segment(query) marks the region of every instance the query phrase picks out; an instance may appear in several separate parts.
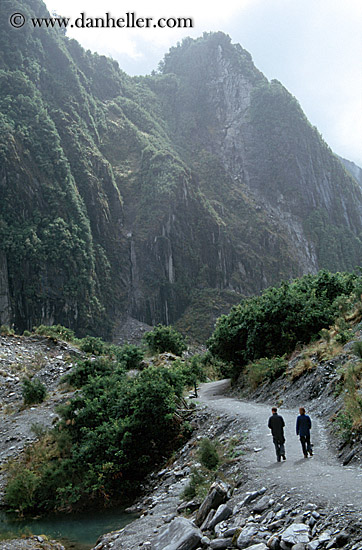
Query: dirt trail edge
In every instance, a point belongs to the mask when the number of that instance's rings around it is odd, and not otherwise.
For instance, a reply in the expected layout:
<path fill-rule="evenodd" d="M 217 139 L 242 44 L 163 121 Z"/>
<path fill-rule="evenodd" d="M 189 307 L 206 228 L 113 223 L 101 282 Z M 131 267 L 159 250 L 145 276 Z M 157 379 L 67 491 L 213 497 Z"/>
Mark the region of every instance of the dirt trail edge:
<path fill-rule="evenodd" d="M 303 456 L 300 442 L 295 432 L 296 418 L 298 411 L 280 407 L 278 411 L 283 417 L 285 421 L 286 453 L 287 461 L 277 463 L 271 435 L 267 425 L 271 410 L 269 405 L 242 401 L 224 395 L 230 385 L 230 380 L 201 384 L 199 400 L 215 411 L 234 417 L 238 417 L 246 422 L 248 429 L 246 442 L 250 450 L 245 457 L 248 464 L 250 475 L 265 486 L 278 485 L 286 490 L 291 490 L 307 499 L 318 498 L 329 506 L 345 506 L 351 510 L 362 511 L 362 469 L 355 467 L 345 467 L 339 464 L 337 460 L 328 449 L 327 442 L 327 432 L 320 420 L 311 415 L 312 423 L 311 440 L 314 446 L 314 456 L 305 460 Z"/>

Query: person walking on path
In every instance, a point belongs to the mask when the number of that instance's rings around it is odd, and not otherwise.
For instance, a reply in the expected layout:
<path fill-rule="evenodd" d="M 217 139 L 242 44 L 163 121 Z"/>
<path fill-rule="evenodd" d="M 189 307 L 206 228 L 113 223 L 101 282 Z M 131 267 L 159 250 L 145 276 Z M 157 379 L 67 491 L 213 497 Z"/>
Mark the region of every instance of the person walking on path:
<path fill-rule="evenodd" d="M 281 457 L 286 461 L 285 448 L 284 425 L 285 427 L 284 418 L 277 413 L 277 408 L 273 406 L 272 411 L 272 416 L 270 416 L 268 423 L 268 427 L 270 428 L 273 438 L 273 442 L 275 447 L 277 460 L 279 462 L 281 461 Z"/>
<path fill-rule="evenodd" d="M 296 432 L 297 436 L 299 435 L 303 452 L 305 458 L 308 458 L 308 452 L 311 456 L 313 455 L 312 448 L 310 440 L 310 430 L 312 425 L 311 420 L 309 416 L 305 414 L 305 408 L 300 406 L 299 411 L 299 416 L 297 417 L 296 428 Z"/>

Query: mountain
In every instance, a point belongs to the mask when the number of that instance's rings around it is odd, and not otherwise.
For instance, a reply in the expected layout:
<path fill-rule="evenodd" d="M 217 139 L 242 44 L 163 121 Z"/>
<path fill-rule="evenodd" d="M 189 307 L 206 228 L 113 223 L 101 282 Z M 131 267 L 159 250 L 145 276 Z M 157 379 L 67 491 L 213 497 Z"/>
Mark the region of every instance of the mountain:
<path fill-rule="evenodd" d="M 260 292 L 266 286 L 325 267 L 332 270 L 352 269 L 361 262 L 362 190 L 309 122 L 295 98 L 277 81 L 269 82 L 253 63 L 251 55 L 221 32 L 206 34 L 196 40 L 186 39 L 167 53 L 156 74 L 131 78 L 120 70 L 116 61 L 85 51 L 75 40 L 66 37 L 63 29 L 31 28 L 14 29 L 8 24 L 9 14 L 19 11 L 26 16 L 48 16 L 42 0 L 3 0 L 1 4 L 0 105 L 0 322 L 15 325 L 18 330 L 29 329 L 34 325 L 60 323 L 74 328 L 79 334 L 98 333 L 111 339 L 117 323 L 127 316 L 149 324 L 173 322 L 199 339 L 207 333 L 214 318 L 244 296 Z"/>
<path fill-rule="evenodd" d="M 359 184 L 362 185 L 362 168 L 351 161 L 343 158 L 339 157 L 341 162 L 345 167 L 346 169 Z"/>

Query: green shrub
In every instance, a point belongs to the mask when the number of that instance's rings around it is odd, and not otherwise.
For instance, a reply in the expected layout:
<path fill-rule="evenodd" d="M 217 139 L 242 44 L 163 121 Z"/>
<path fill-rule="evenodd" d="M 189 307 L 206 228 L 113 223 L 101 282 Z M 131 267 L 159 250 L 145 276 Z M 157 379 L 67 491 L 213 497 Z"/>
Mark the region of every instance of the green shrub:
<path fill-rule="evenodd" d="M 181 356 L 183 351 L 187 349 L 186 343 L 184 337 L 177 331 L 170 326 L 166 326 L 159 324 L 152 331 L 145 334 L 143 338 L 152 352 L 157 353 L 170 352 Z"/>
<path fill-rule="evenodd" d="M 38 327 L 34 327 L 34 332 L 39 335 L 47 337 L 55 341 L 55 342 L 59 339 L 69 342 L 72 342 L 75 338 L 74 331 L 68 328 L 58 324 L 58 325 L 47 326 L 43 325 L 39 325 Z"/>
<path fill-rule="evenodd" d="M 197 497 L 199 497 L 201 501 L 206 495 L 209 485 L 209 481 L 207 476 L 201 471 L 199 469 L 193 468 L 191 472 L 190 481 L 184 490 L 182 494 L 182 498 L 189 501 Z"/>
<path fill-rule="evenodd" d="M 337 298 L 341 296 L 349 297 L 359 280 L 356 275 L 348 273 L 333 273 L 323 270 L 316 275 L 307 275 L 289 282 L 283 282 L 278 288 L 272 287 L 265 290 L 261 296 L 248 298 L 232 308 L 230 314 L 219 318 L 214 332 L 208 343 L 210 351 L 216 356 L 239 367 L 263 357 L 271 357 L 293 351 L 297 343 L 307 343 L 318 335 L 321 329 L 330 326 L 339 314 Z"/>
<path fill-rule="evenodd" d="M 103 340 L 98 337 L 93 337 L 88 335 L 79 341 L 79 348 L 83 351 L 95 355 L 99 355 L 103 354 L 106 350 L 106 346 Z"/>
<path fill-rule="evenodd" d="M 76 388 L 80 388 L 87 383 L 91 377 L 102 376 L 109 376 L 120 366 L 107 357 L 97 357 L 99 358 L 81 360 L 77 361 L 76 366 L 67 374 L 63 378 L 64 381 Z"/>
<path fill-rule="evenodd" d="M 355 341 L 352 347 L 352 352 L 357 356 L 362 359 L 362 340 L 360 341 Z"/>
<path fill-rule="evenodd" d="M 81 361 L 74 370 L 77 382 L 81 387 L 70 400 L 56 409 L 61 419 L 56 427 L 28 450 L 23 462 L 9 479 L 9 495 L 19 481 L 18 474 L 26 467 L 33 475 L 29 476 L 30 490 L 20 497 L 16 504 L 17 508 L 30 509 L 36 513 L 54 510 L 70 510 L 75 507 L 84 505 L 91 500 L 96 504 L 102 504 L 134 497 L 146 475 L 172 454 L 173 450 L 183 443 L 183 433 L 188 433 L 175 416 L 179 396 L 182 392 L 182 377 L 180 373 L 164 367 L 151 367 L 143 371 L 136 377 L 129 377 L 120 364 L 107 357 L 101 357 L 94 360 Z"/>
<path fill-rule="evenodd" d="M 9 481 L 6 488 L 5 499 L 7 506 L 14 511 L 20 511 L 21 514 L 32 509 L 35 503 L 36 497 L 35 493 L 39 485 L 39 477 L 33 472 L 26 468 L 24 468 L 14 477 Z"/>
<path fill-rule="evenodd" d="M 32 380 L 28 379 L 24 379 L 22 386 L 22 396 L 24 400 L 24 404 L 27 405 L 39 403 L 43 402 L 45 398 L 46 394 L 46 388 L 44 384 L 38 379 Z"/>
<path fill-rule="evenodd" d="M 201 440 L 198 453 L 199 459 L 202 465 L 206 468 L 210 470 L 216 469 L 219 463 L 219 457 L 216 446 L 209 438 L 205 438 Z"/>
<path fill-rule="evenodd" d="M 7 325 L 4 324 L 0 326 L 0 335 L 5 336 L 14 336 L 16 332 Z"/>
<path fill-rule="evenodd" d="M 24 330 L 23 332 L 23 336 L 27 337 L 31 336 L 31 332 L 27 330 Z"/>
<path fill-rule="evenodd" d="M 141 348 L 135 345 L 129 344 L 125 344 L 122 346 L 115 346 L 113 345 L 108 348 L 107 352 L 115 357 L 119 362 L 123 364 L 127 370 L 138 369 L 143 358 L 144 354 Z"/>
<path fill-rule="evenodd" d="M 264 382 L 268 380 L 273 381 L 285 372 L 288 364 L 284 356 L 282 357 L 266 358 L 262 358 L 257 361 L 248 364 L 245 370 L 246 377 L 248 382 L 251 387 L 255 389 L 259 385 Z"/>

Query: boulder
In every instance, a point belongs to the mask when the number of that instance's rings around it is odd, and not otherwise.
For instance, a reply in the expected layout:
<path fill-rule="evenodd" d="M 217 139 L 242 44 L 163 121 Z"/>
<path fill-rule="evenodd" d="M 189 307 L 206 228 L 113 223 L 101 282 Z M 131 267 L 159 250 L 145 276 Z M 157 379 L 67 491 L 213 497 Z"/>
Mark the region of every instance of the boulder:
<path fill-rule="evenodd" d="M 209 526 L 216 512 L 214 511 L 216 510 L 210 510 L 210 511 L 202 524 L 200 528 L 202 530 L 200 531 L 205 531 L 209 530 Z"/>
<path fill-rule="evenodd" d="M 327 531 L 323 531 L 319 536 L 318 539 L 321 544 L 328 542 L 332 539 L 332 535 L 330 531 L 329 530 L 325 530 Z"/>
<path fill-rule="evenodd" d="M 270 504 L 270 498 L 266 496 L 264 496 L 256 502 L 253 506 L 253 511 L 256 513 L 261 513 L 268 509 Z"/>
<path fill-rule="evenodd" d="M 218 539 L 214 539 L 214 540 L 210 542 L 210 548 L 213 550 L 226 550 L 232 546 L 232 538 L 220 538 Z"/>
<path fill-rule="evenodd" d="M 223 504 L 219 506 L 208 527 L 208 529 L 212 530 L 217 524 L 229 518 L 232 514 L 232 510 L 227 504 Z"/>
<path fill-rule="evenodd" d="M 258 543 L 248 547 L 247 546 L 247 550 L 268 550 L 268 548 L 266 544 L 262 543 Z"/>
<path fill-rule="evenodd" d="M 195 521 L 196 525 L 200 526 L 204 521 L 210 510 L 218 508 L 218 506 L 226 501 L 227 497 L 228 490 L 225 484 L 221 482 L 214 482 L 211 486 L 207 496 L 206 496 L 197 513 Z"/>
<path fill-rule="evenodd" d="M 178 517 L 165 527 L 156 539 L 154 549 L 157 550 L 194 550 L 199 546 L 202 536 L 201 531 L 188 520 L 182 517 Z"/>
<path fill-rule="evenodd" d="M 257 534 L 259 530 L 259 529 L 258 525 L 254 524 L 247 524 L 242 530 L 239 535 L 237 539 L 237 543 L 236 544 L 238 549 L 243 549 L 248 547 L 253 543 L 253 539 Z"/>
<path fill-rule="evenodd" d="M 286 530 L 281 533 L 281 541 L 290 545 L 294 545 L 300 543 L 309 543 L 309 529 L 307 525 L 303 523 L 292 523 Z"/>

